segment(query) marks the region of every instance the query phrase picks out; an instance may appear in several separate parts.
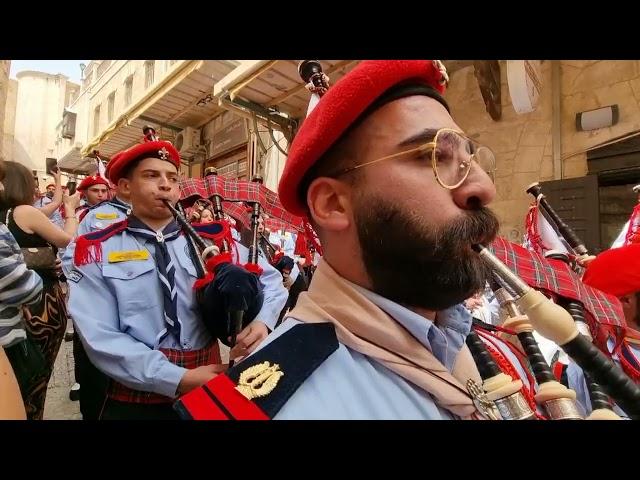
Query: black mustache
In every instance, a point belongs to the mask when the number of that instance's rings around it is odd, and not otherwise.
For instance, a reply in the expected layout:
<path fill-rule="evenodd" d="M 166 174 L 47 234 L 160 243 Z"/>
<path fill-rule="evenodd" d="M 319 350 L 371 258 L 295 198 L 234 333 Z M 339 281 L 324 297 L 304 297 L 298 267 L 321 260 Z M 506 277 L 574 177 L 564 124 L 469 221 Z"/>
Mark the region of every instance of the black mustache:
<path fill-rule="evenodd" d="M 465 213 L 462 217 L 452 222 L 446 229 L 451 238 L 471 244 L 484 243 L 491 243 L 497 235 L 499 228 L 499 221 L 493 212 L 487 208 L 483 208 Z"/>

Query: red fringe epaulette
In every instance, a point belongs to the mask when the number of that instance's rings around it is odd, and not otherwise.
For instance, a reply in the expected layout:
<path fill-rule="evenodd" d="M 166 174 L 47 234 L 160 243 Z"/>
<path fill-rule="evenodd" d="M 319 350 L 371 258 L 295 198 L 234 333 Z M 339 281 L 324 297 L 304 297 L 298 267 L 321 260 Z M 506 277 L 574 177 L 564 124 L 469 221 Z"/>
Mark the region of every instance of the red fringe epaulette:
<path fill-rule="evenodd" d="M 104 229 L 77 237 L 74 254 L 74 262 L 75 266 L 79 266 L 86 265 L 93 262 L 102 263 L 102 242 L 125 230 L 129 224 L 126 218 L 125 220 L 115 223 Z"/>

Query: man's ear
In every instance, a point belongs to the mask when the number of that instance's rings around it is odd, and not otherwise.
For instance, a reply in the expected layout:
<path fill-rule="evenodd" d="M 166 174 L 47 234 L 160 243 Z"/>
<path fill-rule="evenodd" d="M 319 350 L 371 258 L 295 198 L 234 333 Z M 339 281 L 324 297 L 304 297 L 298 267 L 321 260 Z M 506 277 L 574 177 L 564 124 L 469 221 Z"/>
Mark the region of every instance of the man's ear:
<path fill-rule="evenodd" d="M 128 178 L 124 177 L 123 177 L 118 180 L 118 184 L 117 185 L 124 195 L 130 196 L 131 192 L 131 182 Z"/>
<path fill-rule="evenodd" d="M 349 227 L 353 217 L 353 211 L 351 199 L 351 187 L 345 183 L 339 180 L 327 177 L 319 177 L 312 181 L 307 191 L 307 203 L 311 217 L 317 226 L 323 230 L 328 231 L 340 231 Z"/>

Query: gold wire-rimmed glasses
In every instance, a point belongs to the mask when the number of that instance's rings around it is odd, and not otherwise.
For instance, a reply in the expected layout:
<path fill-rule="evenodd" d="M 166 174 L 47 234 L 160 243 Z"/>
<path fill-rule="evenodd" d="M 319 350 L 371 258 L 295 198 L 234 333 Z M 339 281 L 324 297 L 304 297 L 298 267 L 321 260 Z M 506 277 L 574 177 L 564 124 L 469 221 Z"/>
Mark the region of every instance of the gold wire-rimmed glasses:
<path fill-rule="evenodd" d="M 473 160 L 488 174 L 493 182 L 496 168 L 495 156 L 489 148 L 474 141 L 461 132 L 450 128 L 443 128 L 438 130 L 432 141 L 423 144 L 415 148 L 390 155 L 347 168 L 328 176 L 336 177 L 363 167 L 402 156 L 421 153 L 426 155 L 430 155 L 432 167 L 436 180 L 443 188 L 451 190 L 458 188 L 468 178 Z"/>

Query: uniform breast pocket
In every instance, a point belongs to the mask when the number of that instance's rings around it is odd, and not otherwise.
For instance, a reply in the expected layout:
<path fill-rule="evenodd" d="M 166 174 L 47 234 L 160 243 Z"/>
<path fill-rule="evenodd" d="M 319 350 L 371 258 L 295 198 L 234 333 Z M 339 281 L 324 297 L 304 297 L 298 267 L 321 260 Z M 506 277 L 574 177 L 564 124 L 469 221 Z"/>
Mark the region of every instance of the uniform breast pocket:
<path fill-rule="evenodd" d="M 198 275 L 195 267 L 191 257 L 190 252 L 187 245 L 184 250 L 184 254 L 178 254 L 178 264 L 192 277 L 196 278 Z"/>
<path fill-rule="evenodd" d="M 103 265 L 103 275 L 114 288 L 117 299 L 119 312 L 124 315 L 136 314 L 158 305 L 162 294 L 159 283 L 154 262 L 150 261 L 128 261 Z"/>

